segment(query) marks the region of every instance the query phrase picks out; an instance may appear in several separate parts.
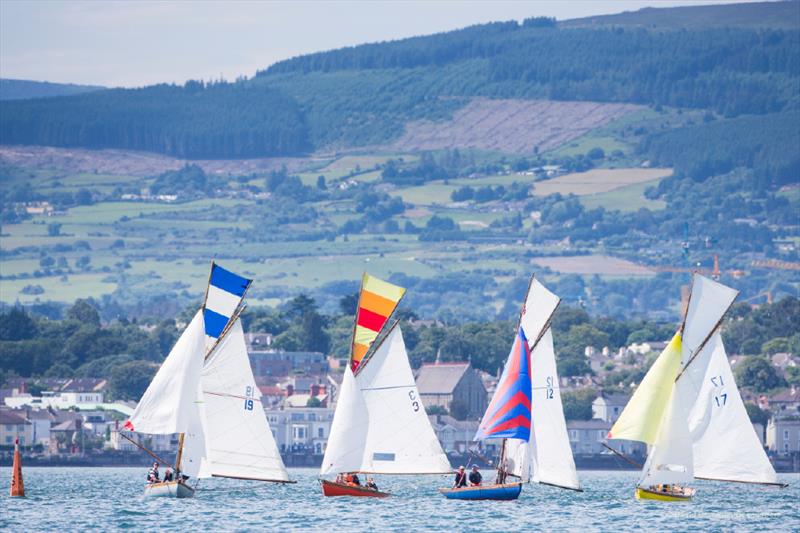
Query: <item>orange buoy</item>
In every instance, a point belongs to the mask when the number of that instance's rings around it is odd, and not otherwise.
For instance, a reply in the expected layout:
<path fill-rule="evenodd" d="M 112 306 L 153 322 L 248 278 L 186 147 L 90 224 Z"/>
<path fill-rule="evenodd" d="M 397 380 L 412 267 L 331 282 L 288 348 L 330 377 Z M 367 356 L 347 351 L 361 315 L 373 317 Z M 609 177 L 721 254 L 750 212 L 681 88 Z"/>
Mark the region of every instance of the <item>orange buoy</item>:
<path fill-rule="evenodd" d="M 19 448 L 19 439 L 17 438 L 15 442 L 15 446 L 12 471 L 12 480 L 10 492 L 10 496 L 15 497 L 24 497 L 25 495 L 22 471 L 21 456 Z"/>

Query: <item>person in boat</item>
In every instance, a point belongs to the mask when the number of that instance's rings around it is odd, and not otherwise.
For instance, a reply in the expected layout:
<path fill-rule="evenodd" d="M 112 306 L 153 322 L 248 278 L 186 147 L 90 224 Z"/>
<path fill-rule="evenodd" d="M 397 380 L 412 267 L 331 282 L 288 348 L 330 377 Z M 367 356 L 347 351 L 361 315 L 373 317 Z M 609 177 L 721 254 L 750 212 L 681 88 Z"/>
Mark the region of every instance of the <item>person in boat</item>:
<path fill-rule="evenodd" d="M 373 478 L 369 477 L 366 484 L 366 487 L 372 490 L 378 491 L 378 487 Z"/>
<path fill-rule="evenodd" d="M 163 482 L 170 482 L 174 480 L 175 478 L 172 469 L 168 467 L 165 471 Z"/>
<path fill-rule="evenodd" d="M 460 466 L 458 471 L 456 473 L 453 488 L 462 488 L 467 486 L 467 475 L 464 466 Z"/>
<path fill-rule="evenodd" d="M 469 482 L 471 486 L 480 486 L 482 481 L 482 477 L 477 466 L 473 466 L 472 471 L 469 476 Z"/>
<path fill-rule="evenodd" d="M 357 475 L 356 473 L 351 473 L 346 476 L 346 482 L 349 484 L 357 486 L 361 486 L 360 480 Z"/>
<path fill-rule="evenodd" d="M 344 474 L 340 473 L 336 475 L 335 483 L 340 484 L 344 484 L 345 482 L 345 478 Z"/>
<path fill-rule="evenodd" d="M 159 476 L 159 463 L 155 461 L 152 468 L 148 471 L 147 481 L 150 483 L 156 483 L 160 481 Z"/>

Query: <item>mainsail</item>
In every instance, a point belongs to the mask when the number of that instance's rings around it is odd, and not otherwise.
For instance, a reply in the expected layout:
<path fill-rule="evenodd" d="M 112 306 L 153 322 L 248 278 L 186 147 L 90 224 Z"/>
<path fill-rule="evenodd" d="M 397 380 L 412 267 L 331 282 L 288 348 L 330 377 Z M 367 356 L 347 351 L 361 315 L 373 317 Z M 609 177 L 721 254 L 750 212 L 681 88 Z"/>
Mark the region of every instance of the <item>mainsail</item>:
<path fill-rule="evenodd" d="M 531 358 L 533 388 L 532 403 L 532 437 L 530 442 L 532 481 L 575 490 L 581 489 L 573 457 L 564 415 L 557 372 L 553 341 L 552 329 L 549 327 L 532 351 Z"/>
<path fill-rule="evenodd" d="M 350 368 L 346 369 L 320 474 L 350 472 L 361 472 L 387 474 L 424 474 L 449 473 L 451 468 L 425 412 L 414 380 L 400 328 L 395 325 L 367 361 L 354 374 Z"/>
<path fill-rule="evenodd" d="M 186 432 L 195 423 L 199 413 L 196 403 L 204 354 L 204 325 L 202 312 L 198 312 L 184 331 L 161 366 L 140 400 L 130 418 L 124 425 L 125 429 L 148 434 L 170 434 Z"/>
<path fill-rule="evenodd" d="M 689 426 L 693 442 L 695 476 L 702 478 L 755 483 L 780 484 L 775 471 L 768 458 L 754 429 L 738 390 L 719 331 L 712 336 L 695 363 L 687 369 L 680 381 L 685 381 L 691 386 L 695 401 L 689 416 Z"/>
<path fill-rule="evenodd" d="M 201 383 L 202 388 L 206 458 L 201 475 L 270 481 L 288 481 L 289 478 L 268 423 L 261 401 L 261 394 L 256 384 L 250 365 L 241 320 L 237 319 L 216 348 L 208 357 L 202 370 Z"/>
<path fill-rule="evenodd" d="M 405 293 L 405 289 L 364 273 L 363 277 L 354 327 L 350 364 L 351 369 L 355 372 L 364 357 Z"/>

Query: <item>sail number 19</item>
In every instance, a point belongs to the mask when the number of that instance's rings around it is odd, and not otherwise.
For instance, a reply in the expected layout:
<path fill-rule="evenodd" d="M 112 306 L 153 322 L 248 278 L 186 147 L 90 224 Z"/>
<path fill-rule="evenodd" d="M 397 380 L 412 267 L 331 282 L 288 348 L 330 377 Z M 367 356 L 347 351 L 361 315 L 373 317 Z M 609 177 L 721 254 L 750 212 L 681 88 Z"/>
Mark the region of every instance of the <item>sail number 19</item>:
<path fill-rule="evenodd" d="M 244 410 L 252 411 L 254 407 L 253 396 L 253 386 L 247 386 L 245 393 Z"/>

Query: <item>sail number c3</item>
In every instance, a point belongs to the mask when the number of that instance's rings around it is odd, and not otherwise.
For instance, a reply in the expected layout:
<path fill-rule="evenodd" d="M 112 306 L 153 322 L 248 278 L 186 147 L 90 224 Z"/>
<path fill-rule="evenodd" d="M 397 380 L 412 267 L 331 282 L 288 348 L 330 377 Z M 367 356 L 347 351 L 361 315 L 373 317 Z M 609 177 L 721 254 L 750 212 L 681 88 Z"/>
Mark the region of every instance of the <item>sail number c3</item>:
<path fill-rule="evenodd" d="M 418 412 L 420 408 L 419 402 L 417 400 L 416 395 L 414 390 L 410 390 L 408 394 L 409 398 L 410 398 L 412 407 L 414 412 Z"/>

